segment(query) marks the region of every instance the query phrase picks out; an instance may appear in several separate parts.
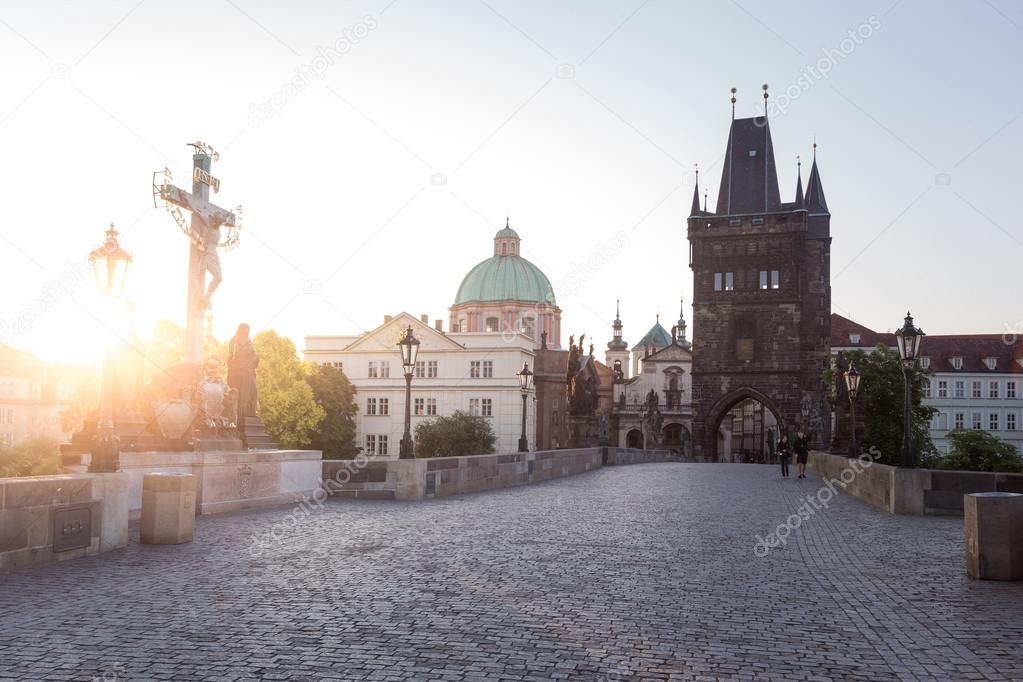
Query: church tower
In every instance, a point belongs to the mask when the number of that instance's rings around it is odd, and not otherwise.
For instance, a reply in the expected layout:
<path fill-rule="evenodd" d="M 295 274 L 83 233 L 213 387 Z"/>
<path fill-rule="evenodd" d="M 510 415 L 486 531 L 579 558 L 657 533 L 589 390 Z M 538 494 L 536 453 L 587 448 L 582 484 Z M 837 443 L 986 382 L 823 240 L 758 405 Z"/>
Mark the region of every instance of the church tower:
<path fill-rule="evenodd" d="M 620 301 L 616 299 L 616 317 L 613 323 L 613 335 L 612 340 L 608 342 L 605 354 L 605 360 L 607 367 L 611 368 L 612 372 L 621 371 L 621 376 L 617 380 L 629 379 L 629 358 L 630 354 L 628 345 L 622 337 L 623 325 L 620 316 Z"/>
<path fill-rule="evenodd" d="M 700 207 L 698 182 L 688 222 L 689 258 L 694 280 L 694 337 L 698 338 L 693 357 L 694 454 L 700 459 L 722 461 L 755 460 L 766 451 L 765 433 L 775 427 L 792 435 L 800 428 L 810 435 L 812 447 L 823 448 L 828 443 L 830 426 L 821 374 L 828 361 L 830 348 L 830 217 L 814 150 L 814 158 L 804 197 L 800 172 L 793 202 L 781 201 L 770 126 L 766 116 L 768 92 L 764 85 L 765 116 L 736 119 L 733 88 L 731 121 L 715 212 Z M 733 434 L 740 414 L 760 426 Z"/>

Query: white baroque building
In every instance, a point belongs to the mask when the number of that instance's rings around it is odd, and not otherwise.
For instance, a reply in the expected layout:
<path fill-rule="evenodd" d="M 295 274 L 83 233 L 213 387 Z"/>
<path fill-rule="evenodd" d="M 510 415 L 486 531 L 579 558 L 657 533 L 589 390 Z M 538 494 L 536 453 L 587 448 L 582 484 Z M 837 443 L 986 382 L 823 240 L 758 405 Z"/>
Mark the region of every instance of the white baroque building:
<path fill-rule="evenodd" d="M 397 458 L 404 429 L 405 381 L 397 342 L 402 331 L 411 325 L 420 343 L 417 365 L 412 384 L 412 433 L 422 421 L 460 410 L 490 419 L 496 437 L 495 452 L 516 452 L 522 429 L 523 404 L 518 375 L 525 363 L 534 370 L 536 350 L 560 348 L 560 313 L 550 281 L 542 271 L 520 255 L 520 237 L 508 224 L 495 234 L 492 256 L 474 266 L 463 278 L 449 311 L 450 331 L 444 331 L 444 320 L 436 319 L 432 327 L 426 314 L 417 318 L 405 312 L 385 318 L 378 328 L 358 336 L 306 336 L 304 354 L 307 362 L 339 366 L 357 390 L 356 445 L 369 456 Z M 526 433 L 530 449 L 536 449 L 535 393 L 528 396 Z"/>
<path fill-rule="evenodd" d="M 919 366 L 933 373 L 925 387 L 924 404 L 936 408 L 937 412 L 930 426 L 930 434 L 939 452 L 949 453 L 948 432 L 958 428 L 980 429 L 988 431 L 1002 440 L 1013 444 L 1023 454 L 1023 340 L 996 334 L 976 334 L 972 335 L 926 335 L 921 344 Z M 881 343 L 896 351 L 895 334 L 879 333 L 836 314 L 832 314 L 832 354 L 857 349 L 869 351 Z"/>
<path fill-rule="evenodd" d="M 356 443 L 367 456 L 397 458 L 403 433 L 406 386 L 397 342 L 403 330 L 410 326 L 420 343 L 415 372 L 412 383 L 412 433 L 418 423 L 439 415 L 449 415 L 458 410 L 489 418 L 496 437 L 495 452 L 515 452 L 521 435 L 522 399 L 517 374 L 526 362 L 533 366 L 533 341 L 527 335 L 496 332 L 469 332 L 445 333 L 429 325 L 426 320 L 404 313 L 387 317 L 379 327 L 361 336 L 307 336 L 304 355 L 307 361 L 339 367 L 357 389 Z M 531 444 L 535 430 L 533 409 L 527 409 L 527 434 Z M 532 408 L 532 398 L 526 402 Z"/>

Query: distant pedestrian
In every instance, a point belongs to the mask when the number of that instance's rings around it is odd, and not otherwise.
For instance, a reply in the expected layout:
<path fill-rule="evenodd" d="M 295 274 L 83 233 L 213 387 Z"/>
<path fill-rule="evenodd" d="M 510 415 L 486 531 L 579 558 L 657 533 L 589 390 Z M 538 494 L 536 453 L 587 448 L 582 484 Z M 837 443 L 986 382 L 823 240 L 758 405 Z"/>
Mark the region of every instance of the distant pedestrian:
<path fill-rule="evenodd" d="M 794 449 L 797 458 L 798 478 L 806 478 L 805 472 L 809 453 L 808 444 L 808 440 L 806 436 L 802 431 L 798 431 L 794 444 Z"/>
<path fill-rule="evenodd" d="M 782 476 L 785 478 L 789 477 L 789 465 L 791 454 L 791 450 L 787 435 L 783 434 L 776 446 L 777 455 L 781 464 Z"/>

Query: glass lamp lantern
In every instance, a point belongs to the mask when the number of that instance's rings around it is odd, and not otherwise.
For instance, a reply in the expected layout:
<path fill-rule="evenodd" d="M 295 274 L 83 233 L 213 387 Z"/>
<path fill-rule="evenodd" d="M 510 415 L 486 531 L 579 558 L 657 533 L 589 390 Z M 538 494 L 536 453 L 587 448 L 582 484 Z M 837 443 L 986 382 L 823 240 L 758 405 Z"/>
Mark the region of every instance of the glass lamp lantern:
<path fill-rule="evenodd" d="M 107 230 L 103 245 L 89 253 L 88 261 L 93 271 L 97 287 L 100 293 L 106 296 L 117 298 L 121 297 L 124 291 L 128 272 L 132 262 L 132 256 L 121 247 L 118 240 L 119 234 L 112 222 Z"/>

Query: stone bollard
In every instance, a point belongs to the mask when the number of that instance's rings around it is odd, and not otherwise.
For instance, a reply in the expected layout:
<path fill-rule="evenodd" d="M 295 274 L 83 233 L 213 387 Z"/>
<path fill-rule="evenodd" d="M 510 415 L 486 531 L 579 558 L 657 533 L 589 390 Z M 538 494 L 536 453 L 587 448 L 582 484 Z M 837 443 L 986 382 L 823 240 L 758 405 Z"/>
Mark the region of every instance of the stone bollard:
<path fill-rule="evenodd" d="M 140 532 L 140 541 L 145 544 L 180 544 L 192 541 L 194 533 L 196 494 L 196 476 L 189 474 L 165 473 L 151 473 L 144 476 L 143 485 Z"/>
<path fill-rule="evenodd" d="M 967 571 L 969 577 L 977 579 L 1016 581 L 1023 580 L 1023 494 L 1004 492 L 967 493 L 964 498 L 964 509 Z"/>

